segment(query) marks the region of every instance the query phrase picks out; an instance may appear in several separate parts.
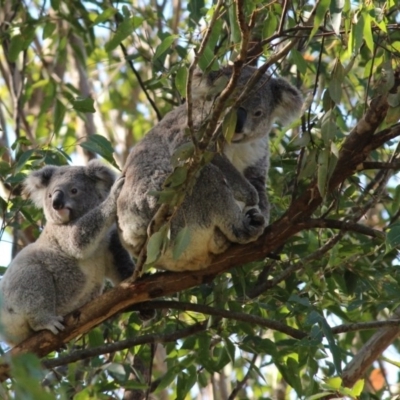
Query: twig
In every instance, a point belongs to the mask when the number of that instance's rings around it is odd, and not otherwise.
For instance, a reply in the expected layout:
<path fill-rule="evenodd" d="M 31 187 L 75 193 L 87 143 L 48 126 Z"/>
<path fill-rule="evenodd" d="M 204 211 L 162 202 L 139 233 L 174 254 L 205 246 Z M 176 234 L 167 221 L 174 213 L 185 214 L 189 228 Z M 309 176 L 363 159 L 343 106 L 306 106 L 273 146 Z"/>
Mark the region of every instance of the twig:
<path fill-rule="evenodd" d="M 332 328 L 332 333 L 335 334 L 351 332 L 364 330 L 368 330 L 381 328 L 386 327 L 395 327 L 400 328 L 400 319 L 388 319 L 390 320 L 378 321 L 373 321 L 356 323 L 344 324 L 336 326 Z"/>
<path fill-rule="evenodd" d="M 351 231 L 363 234 L 369 236 L 381 239 L 385 239 L 385 234 L 381 231 L 367 227 L 367 226 L 351 222 L 329 219 L 311 219 L 299 224 L 303 229 L 316 228 L 326 228 L 339 229 L 345 231 Z"/>
<path fill-rule="evenodd" d="M 140 75 L 134 66 L 133 62 L 129 59 L 127 50 L 123 43 L 121 41 L 120 46 L 120 47 L 123 53 L 125 60 L 128 64 L 133 72 L 138 81 L 139 85 L 143 91 L 145 95 L 151 106 L 155 112 L 158 120 L 159 122 L 162 118 L 162 116 L 156 105 L 154 101 L 149 94 Z"/>
<path fill-rule="evenodd" d="M 373 162 L 367 161 L 369 162 L 363 162 L 363 163 L 359 165 L 359 168 L 363 170 L 374 169 L 386 170 L 388 169 L 392 170 L 396 170 L 400 169 L 400 160 L 396 160 L 398 161 L 390 162 Z"/>
<path fill-rule="evenodd" d="M 237 381 L 236 386 L 228 398 L 228 400 L 234 400 L 236 396 L 239 392 L 244 386 L 249 378 L 252 371 L 252 369 L 258 357 L 258 354 L 254 354 L 251 361 L 247 372 L 243 379 L 239 381 Z"/>
<path fill-rule="evenodd" d="M 224 318 L 246 322 L 281 332 L 296 339 L 302 339 L 308 336 L 306 333 L 300 330 L 296 329 L 277 321 L 249 314 L 216 308 L 204 305 L 174 301 L 165 301 L 158 300 L 154 301 L 141 303 L 128 308 L 129 311 L 134 311 L 146 309 L 175 309 L 185 311 L 192 311 L 210 315 L 219 316 Z"/>

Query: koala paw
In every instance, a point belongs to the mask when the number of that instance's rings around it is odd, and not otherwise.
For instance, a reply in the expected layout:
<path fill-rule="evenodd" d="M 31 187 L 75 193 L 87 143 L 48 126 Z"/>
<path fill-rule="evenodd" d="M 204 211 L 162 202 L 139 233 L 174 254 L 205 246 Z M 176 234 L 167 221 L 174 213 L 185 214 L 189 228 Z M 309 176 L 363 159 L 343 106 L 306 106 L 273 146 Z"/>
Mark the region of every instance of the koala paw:
<path fill-rule="evenodd" d="M 45 329 L 50 330 L 53 334 L 57 335 L 59 332 L 64 330 L 66 328 L 65 327 L 62 323 L 62 322 L 64 318 L 61 316 L 54 316 L 49 319 L 46 324 L 45 324 L 39 329 Z"/>
<path fill-rule="evenodd" d="M 249 240 L 255 240 L 263 233 L 265 225 L 266 225 L 266 221 L 264 217 L 260 212 L 259 208 L 251 208 L 245 212 L 245 224 L 247 229 Z"/>
<path fill-rule="evenodd" d="M 261 226 L 264 227 L 265 225 L 265 219 L 258 209 L 254 208 L 252 208 L 246 212 L 246 216 L 249 218 L 250 222 L 249 222 L 251 226 L 257 227 Z"/>

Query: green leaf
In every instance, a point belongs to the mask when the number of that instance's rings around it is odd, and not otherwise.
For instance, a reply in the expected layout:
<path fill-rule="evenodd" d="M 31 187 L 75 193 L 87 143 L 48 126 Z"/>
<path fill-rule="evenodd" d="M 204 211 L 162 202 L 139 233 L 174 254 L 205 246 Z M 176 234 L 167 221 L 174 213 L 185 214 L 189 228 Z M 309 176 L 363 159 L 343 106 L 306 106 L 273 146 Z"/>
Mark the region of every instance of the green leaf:
<path fill-rule="evenodd" d="M 345 72 L 343 67 L 339 60 L 337 60 L 333 71 L 332 77 L 329 84 L 329 91 L 331 99 L 337 104 L 340 103 L 341 99 L 342 91 L 342 82 L 343 84 L 344 76 Z"/>
<path fill-rule="evenodd" d="M 56 28 L 56 24 L 55 24 L 51 22 L 47 22 L 44 27 L 43 30 L 42 39 L 44 40 L 52 36 Z"/>
<path fill-rule="evenodd" d="M 177 35 L 169 35 L 162 41 L 160 45 L 157 46 L 155 53 L 153 57 L 153 61 L 157 60 L 157 59 L 169 49 L 171 48 L 171 46 L 175 40 L 179 38 L 179 36 Z"/>
<path fill-rule="evenodd" d="M 359 379 L 355 384 L 351 390 L 352 395 L 356 397 L 360 396 L 363 390 L 365 381 L 363 380 L 365 379 Z"/>
<path fill-rule="evenodd" d="M 396 224 L 391 225 L 389 229 L 387 230 L 386 241 L 385 240 L 386 246 L 386 253 L 399 246 L 400 244 L 400 223 L 396 223 Z"/>
<path fill-rule="evenodd" d="M 15 168 L 15 172 L 19 172 L 25 167 L 26 163 L 31 157 L 34 152 L 33 148 L 18 155 L 17 159 L 17 163 Z"/>
<path fill-rule="evenodd" d="M 8 50 L 8 58 L 10 62 L 15 62 L 17 59 L 20 53 L 24 48 L 24 44 L 23 42 L 22 35 L 18 34 L 19 35 L 16 35 L 11 39 L 10 44 Z"/>
<path fill-rule="evenodd" d="M 232 1 L 228 7 L 229 24 L 230 28 L 231 37 L 230 38 L 231 43 L 238 44 L 241 40 L 241 31 L 237 21 L 236 8 L 236 2 Z"/>
<path fill-rule="evenodd" d="M 115 161 L 113 157 L 114 150 L 110 141 L 106 138 L 100 135 L 95 134 L 87 137 L 87 141 L 80 143 L 81 147 L 89 151 L 100 155 L 118 169 L 119 168 Z"/>
<path fill-rule="evenodd" d="M 323 317 L 321 316 L 319 323 L 320 326 L 328 342 L 328 346 L 331 352 L 333 358 L 333 362 L 335 366 L 337 374 L 341 374 L 341 351 L 337 344 L 336 343 L 334 336 L 331 329 L 329 325 Z"/>
<path fill-rule="evenodd" d="M 168 369 L 168 370 L 163 376 L 155 391 L 154 390 L 154 394 L 157 394 L 163 390 L 170 387 L 170 386 L 175 379 L 177 374 L 179 370 L 179 366 L 176 366 L 178 367 Z"/>
<path fill-rule="evenodd" d="M 313 28 L 308 39 L 310 41 L 317 31 L 322 24 L 325 18 L 325 16 L 329 8 L 330 4 L 330 0 L 321 0 L 318 4 L 315 15 Z"/>
<path fill-rule="evenodd" d="M 166 235 L 166 231 L 165 230 L 161 230 L 159 231 L 154 233 L 150 238 L 147 245 L 147 254 L 146 263 L 144 264 L 148 265 L 154 263 L 158 259 L 161 254 L 163 248 Z"/>
<path fill-rule="evenodd" d="M 185 161 L 192 156 L 193 156 L 195 148 L 193 142 L 189 141 L 189 142 L 183 144 L 176 149 L 171 157 L 171 163 L 174 167 Z"/>
<path fill-rule="evenodd" d="M 185 400 L 186 395 L 189 391 L 189 386 L 188 384 L 189 378 L 188 374 L 182 372 L 178 375 L 176 391 L 177 397 L 176 395 L 176 400 Z"/>
<path fill-rule="evenodd" d="M 305 74 L 307 71 L 307 63 L 304 59 L 303 55 L 298 51 L 296 49 L 292 49 L 290 55 L 292 61 L 297 67 L 297 69 L 301 72 L 299 73 Z"/>
<path fill-rule="evenodd" d="M 117 11 L 115 8 L 111 7 L 108 8 L 106 8 L 100 15 L 99 14 L 93 22 L 92 25 L 94 26 L 109 20 L 113 17 Z"/>
<path fill-rule="evenodd" d="M 330 150 L 328 149 L 322 149 L 318 155 L 318 162 L 317 181 L 318 189 L 322 198 L 324 198 L 326 194 L 328 181 L 328 172 L 329 162 Z"/>
<path fill-rule="evenodd" d="M 369 12 L 363 12 L 361 18 L 362 18 L 363 28 L 363 36 L 366 44 L 372 53 L 374 52 L 374 44 L 372 30 L 372 20 L 370 15 Z"/>
<path fill-rule="evenodd" d="M 174 170 L 167 178 L 164 183 L 164 187 L 168 188 L 172 188 L 177 187 L 184 183 L 186 181 L 187 175 L 188 170 L 186 166 L 179 166 L 174 169 Z"/>
<path fill-rule="evenodd" d="M 85 98 L 77 98 L 72 101 L 73 110 L 74 109 L 79 112 L 88 113 L 95 113 L 96 111 L 94 107 L 94 100 L 90 97 Z"/>
<path fill-rule="evenodd" d="M 89 344 L 91 348 L 97 347 L 104 344 L 104 338 L 103 334 L 100 329 L 96 328 L 88 332 L 89 342 Z"/>
<path fill-rule="evenodd" d="M 179 68 L 176 74 L 175 81 L 175 85 L 178 91 L 181 96 L 182 97 L 186 98 L 186 88 L 187 82 L 188 68 L 184 65 Z"/>
<path fill-rule="evenodd" d="M 318 393 L 311 396 L 306 397 L 306 400 L 317 400 L 322 398 L 326 398 L 328 395 L 333 394 L 335 393 L 331 391 L 325 391 L 322 393 Z"/>
<path fill-rule="evenodd" d="M 172 251 L 174 260 L 178 260 L 179 258 L 187 248 L 189 246 L 191 238 L 190 237 L 190 232 L 189 228 L 186 226 L 180 230 L 177 235 L 174 241 L 173 249 Z"/>
<path fill-rule="evenodd" d="M 198 62 L 199 67 L 204 71 L 210 68 L 210 69 L 214 70 L 218 68 L 218 63 L 213 50 L 208 46 L 206 46 L 206 47 Z"/>
<path fill-rule="evenodd" d="M 236 110 L 231 109 L 224 118 L 222 125 L 222 132 L 225 139 L 227 143 L 231 143 L 231 141 L 235 133 L 237 118 L 237 114 Z"/>
<path fill-rule="evenodd" d="M 190 0 L 187 7 L 190 14 L 189 22 L 189 26 L 195 26 L 200 19 L 204 14 L 203 9 L 205 5 L 205 4 L 204 0 Z"/>
<path fill-rule="evenodd" d="M 56 103 L 54 109 L 54 133 L 58 133 L 63 123 L 66 111 L 66 108 L 62 102 L 56 99 Z"/>
<path fill-rule="evenodd" d="M 340 35 L 341 18 L 343 9 L 345 4 L 345 0 L 331 0 L 330 9 L 330 21 L 332 28 L 336 35 Z"/>
<path fill-rule="evenodd" d="M 332 110 L 328 110 L 324 115 L 322 118 L 321 125 L 321 135 L 325 145 L 328 148 L 335 137 L 337 132 L 336 116 L 335 114 Z"/>
<path fill-rule="evenodd" d="M 114 35 L 105 45 L 105 49 L 108 53 L 113 50 L 118 46 L 119 46 L 121 42 L 134 32 L 135 29 L 138 25 L 138 20 L 134 18 L 140 18 L 140 24 L 142 20 L 140 17 L 135 17 L 131 18 L 127 18 L 123 18 L 125 19 L 119 24 L 117 29 Z"/>
<path fill-rule="evenodd" d="M 271 10 L 268 14 L 266 19 L 263 25 L 262 35 L 263 39 L 266 39 L 272 36 L 275 32 L 278 26 L 279 19 L 278 18 Z"/>

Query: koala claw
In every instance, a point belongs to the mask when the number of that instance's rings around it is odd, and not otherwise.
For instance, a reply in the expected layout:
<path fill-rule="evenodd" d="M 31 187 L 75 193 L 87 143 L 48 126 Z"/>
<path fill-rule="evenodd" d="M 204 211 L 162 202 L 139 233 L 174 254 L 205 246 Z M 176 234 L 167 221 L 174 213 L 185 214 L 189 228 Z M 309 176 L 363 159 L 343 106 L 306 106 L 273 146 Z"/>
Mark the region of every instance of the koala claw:
<path fill-rule="evenodd" d="M 250 219 L 250 225 L 256 227 L 260 227 L 265 225 L 265 219 L 264 217 L 257 208 L 252 208 L 246 212 L 246 216 Z"/>
<path fill-rule="evenodd" d="M 49 330 L 54 334 L 57 335 L 59 332 L 64 330 L 66 328 L 65 327 L 62 323 L 62 322 L 64 318 L 61 316 L 55 316 L 42 328 Z"/>

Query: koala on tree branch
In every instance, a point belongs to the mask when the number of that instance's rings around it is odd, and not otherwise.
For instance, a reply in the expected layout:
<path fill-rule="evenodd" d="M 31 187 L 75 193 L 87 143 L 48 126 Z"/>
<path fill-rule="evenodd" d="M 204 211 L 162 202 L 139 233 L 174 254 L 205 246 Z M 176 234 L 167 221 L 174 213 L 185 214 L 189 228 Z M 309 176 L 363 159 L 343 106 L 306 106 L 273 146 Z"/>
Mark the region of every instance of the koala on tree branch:
<path fill-rule="evenodd" d="M 184 201 L 174 213 L 170 221 L 172 245 L 180 229 L 187 227 L 190 234 L 190 243 L 178 260 L 174 260 L 171 244 L 155 263 L 155 267 L 175 271 L 203 269 L 210 264 L 212 255 L 224 252 L 231 243 L 246 243 L 256 240 L 262 233 L 269 220 L 269 206 L 265 190 L 265 185 L 269 164 L 269 152 L 268 135 L 274 122 L 289 123 L 299 115 L 303 102 L 300 92 L 284 79 L 276 79 L 264 74 L 237 108 L 236 128 L 231 143 L 224 143 L 222 154 L 215 155 L 212 161 L 203 167 L 192 191 L 186 194 Z M 158 208 L 157 198 L 150 193 L 162 190 L 165 180 L 174 169 L 170 158 L 178 147 L 191 140 L 185 132 L 187 124 L 187 105 L 182 105 L 166 115 L 131 151 L 123 171 L 126 181 L 117 202 L 118 226 L 122 243 L 133 256 L 137 257 L 147 238 L 147 228 Z M 232 74 L 232 67 L 228 66 L 221 70 L 204 75 L 197 70 L 193 77 L 193 124 L 196 132 L 211 111 L 216 98 Z M 257 69 L 247 66 L 242 69 L 236 91 L 237 95 L 243 90 Z"/>
<path fill-rule="evenodd" d="M 98 160 L 92 160 L 86 167 L 64 166 L 47 166 L 30 174 L 24 182 L 24 190 L 38 208 L 43 208 L 46 219 L 46 226 L 37 241 L 24 248 L 15 258 L 7 269 L 0 284 L 2 303 L 0 318 L 5 332 L 5 340 L 12 345 L 17 344 L 39 330 L 48 329 L 55 334 L 64 329 L 62 322 L 63 316 L 101 294 L 106 278 L 115 285 L 132 274 L 134 266 L 130 256 L 121 245 L 115 225 L 117 198 L 124 183 L 124 178 L 115 179 L 115 174 Z"/>

